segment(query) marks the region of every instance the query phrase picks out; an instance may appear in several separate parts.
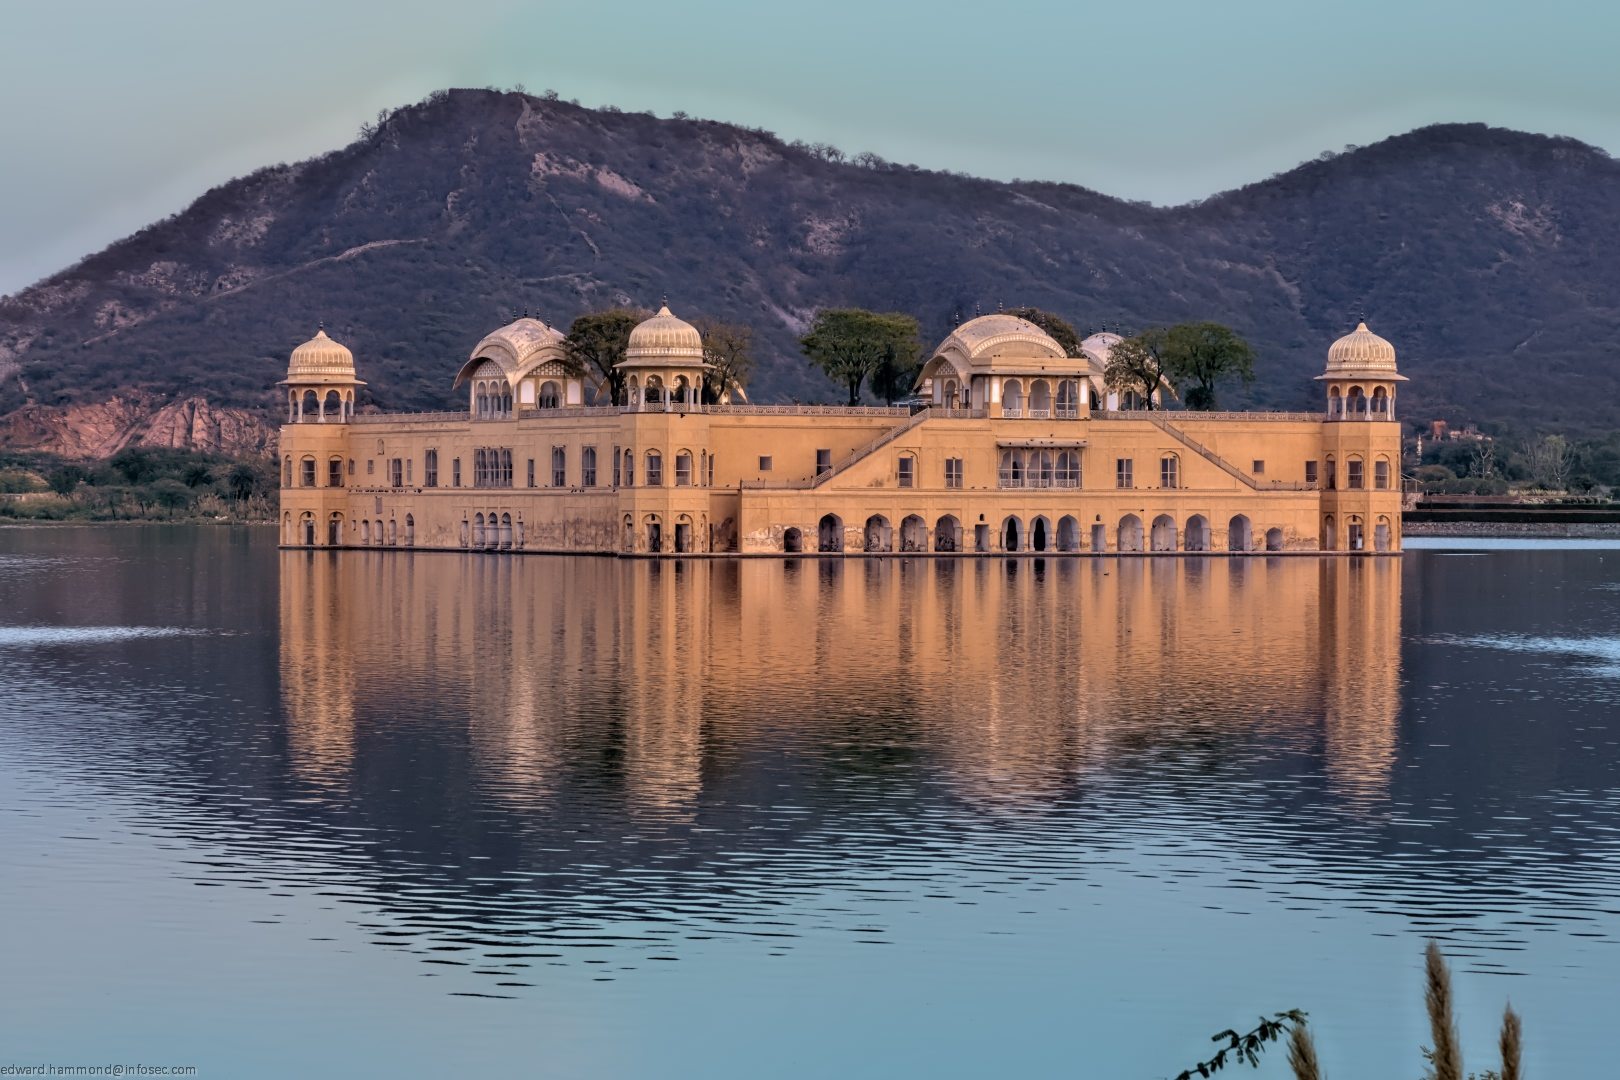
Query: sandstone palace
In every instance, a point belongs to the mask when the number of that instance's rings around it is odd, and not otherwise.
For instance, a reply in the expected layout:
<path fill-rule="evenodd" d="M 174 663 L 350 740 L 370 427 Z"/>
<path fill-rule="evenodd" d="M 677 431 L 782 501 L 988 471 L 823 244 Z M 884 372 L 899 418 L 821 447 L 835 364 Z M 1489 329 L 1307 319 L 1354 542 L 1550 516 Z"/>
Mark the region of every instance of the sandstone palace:
<path fill-rule="evenodd" d="M 917 383 L 922 405 L 905 408 L 698 403 L 706 363 L 700 333 L 665 307 L 634 330 L 619 370 L 626 376 L 626 403 L 608 404 L 565 354 L 563 333 L 535 318 L 521 318 L 481 340 L 454 379 L 468 401 L 466 411 L 393 415 L 356 413 L 357 370 L 352 352 L 322 332 L 292 352 L 286 380 L 288 423 L 282 430 L 282 542 L 288 546 L 666 555 L 1290 552 L 1383 553 L 1400 549 L 1400 436 L 1393 409 L 1399 383 L 1394 347 L 1362 325 L 1331 345 L 1322 376 L 1323 410 L 1315 413 L 1218 413 L 1133 409 L 1104 386 L 1103 373 L 1115 335 L 1093 334 L 1073 358 L 1037 326 L 1007 314 L 988 315 L 963 323 L 927 356 Z"/>

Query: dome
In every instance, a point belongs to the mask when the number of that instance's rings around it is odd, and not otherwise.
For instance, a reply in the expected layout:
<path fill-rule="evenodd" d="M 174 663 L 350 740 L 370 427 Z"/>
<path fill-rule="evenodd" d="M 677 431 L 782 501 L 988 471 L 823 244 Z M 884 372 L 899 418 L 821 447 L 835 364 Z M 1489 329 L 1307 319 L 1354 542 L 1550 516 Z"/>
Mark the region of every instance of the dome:
<path fill-rule="evenodd" d="M 959 325 L 934 352 L 941 353 L 953 346 L 968 360 L 1005 355 L 1035 358 L 1064 358 L 1065 353 L 1061 345 L 1033 322 L 1011 315 L 999 313 L 978 317 Z"/>
<path fill-rule="evenodd" d="M 323 329 L 319 329 L 315 337 L 299 346 L 291 353 L 286 381 L 356 381 L 356 372 L 353 354 L 348 348 L 327 336 Z"/>
<path fill-rule="evenodd" d="M 469 356 L 469 362 L 498 352 L 506 354 L 503 358 L 514 373 L 526 367 L 542 352 L 560 349 L 565 338 L 563 333 L 540 320 L 526 315 L 484 336 Z"/>
<path fill-rule="evenodd" d="M 1328 352 L 1327 371 L 1332 374 L 1342 371 L 1351 372 L 1387 372 L 1393 374 L 1396 370 L 1396 355 L 1394 347 L 1389 341 L 1371 332 L 1363 320 L 1351 333 L 1340 338 L 1331 345 Z"/>
<path fill-rule="evenodd" d="M 651 363 L 664 364 L 702 364 L 704 360 L 703 342 L 699 331 L 690 324 L 673 315 L 665 303 L 653 317 L 637 325 L 630 333 L 626 353 L 626 362 L 644 365 Z"/>

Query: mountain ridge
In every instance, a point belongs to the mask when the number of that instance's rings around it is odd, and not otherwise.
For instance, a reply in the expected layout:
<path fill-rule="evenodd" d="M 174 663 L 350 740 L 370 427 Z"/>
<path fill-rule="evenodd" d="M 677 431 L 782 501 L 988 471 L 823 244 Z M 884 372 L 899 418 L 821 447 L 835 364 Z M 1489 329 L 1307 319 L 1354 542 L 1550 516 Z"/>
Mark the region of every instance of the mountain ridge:
<path fill-rule="evenodd" d="M 584 309 L 668 297 L 678 313 L 732 318 L 755 326 L 762 361 L 751 395 L 757 400 L 830 399 L 837 393 L 797 355 L 795 340 L 816 307 L 849 304 L 913 312 L 932 341 L 977 309 L 1033 304 L 1064 314 L 1081 329 L 1208 318 L 1230 323 L 1258 346 L 1257 385 L 1231 403 L 1311 408 L 1326 346 L 1362 313 L 1402 351 L 1407 416 L 1577 432 L 1614 425 L 1606 404 L 1620 385 L 1608 343 L 1620 327 L 1620 280 L 1604 259 L 1620 239 L 1620 163 L 1581 141 L 1472 124 L 1439 124 L 1329 155 L 1239 188 L 1171 208 L 1121 200 L 1072 183 L 985 180 L 782 141 L 768 132 L 715 122 L 593 109 L 513 92 L 445 91 L 395 111 L 351 144 L 303 162 L 270 166 L 209 190 L 187 207 L 0 302 L 0 411 L 79 406 L 120 393 L 163 402 L 201 396 L 215 408 L 254 411 L 273 424 L 285 355 L 321 321 L 355 350 L 377 408 L 445 407 L 455 366 L 483 334 L 525 307 L 562 326 Z M 1503 391 L 1516 378 L 1524 391 L 1515 401 Z"/>

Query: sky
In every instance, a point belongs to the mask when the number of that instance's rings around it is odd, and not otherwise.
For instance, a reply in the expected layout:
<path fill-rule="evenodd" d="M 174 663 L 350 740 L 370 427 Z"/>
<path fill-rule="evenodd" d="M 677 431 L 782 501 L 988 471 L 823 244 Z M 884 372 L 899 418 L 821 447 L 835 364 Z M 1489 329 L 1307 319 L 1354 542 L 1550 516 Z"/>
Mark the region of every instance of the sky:
<path fill-rule="evenodd" d="M 991 177 L 1069 181 L 1121 197 L 1167 204 L 1196 199 L 1277 173 L 1313 156 L 1438 122 L 1471 121 L 1580 138 L 1611 151 L 1620 148 L 1620 70 L 1611 54 L 1620 34 L 1620 6 L 1556 0 L 1512 5 L 1491 0 L 1376 0 L 1330 5 L 1313 0 L 1121 0 L 1108 4 L 1027 0 L 817 0 L 792 4 L 638 0 L 274 0 L 0 0 L 0 294 L 13 293 L 157 219 L 179 211 L 208 188 L 268 164 L 311 157 L 353 140 L 363 120 L 447 86 L 547 87 L 582 103 L 727 120 L 898 161 Z"/>

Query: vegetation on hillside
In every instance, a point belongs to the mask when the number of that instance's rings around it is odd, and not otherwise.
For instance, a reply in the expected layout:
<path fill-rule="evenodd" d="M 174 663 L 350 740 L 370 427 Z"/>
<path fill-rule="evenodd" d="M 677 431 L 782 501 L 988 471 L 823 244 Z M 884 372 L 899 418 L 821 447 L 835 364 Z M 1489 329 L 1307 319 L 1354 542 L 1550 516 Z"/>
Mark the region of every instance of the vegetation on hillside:
<path fill-rule="evenodd" d="M 209 191 L 189 207 L 0 304 L 0 412 L 24 403 L 98 399 L 123 387 L 203 394 L 219 405 L 262 405 L 270 416 L 288 352 L 320 322 L 356 351 L 371 408 L 447 408 L 452 374 L 472 343 L 525 307 L 564 327 L 579 314 L 648 304 L 666 292 L 682 311 L 750 327 L 756 364 L 749 395 L 756 401 L 827 400 L 848 392 L 799 357 L 799 342 L 816 310 L 854 307 L 908 313 L 934 342 L 967 312 L 1006 300 L 1056 314 L 1079 329 L 1220 320 L 1253 345 L 1255 381 L 1230 404 L 1312 408 L 1326 348 L 1361 312 L 1402 350 L 1404 415 L 1589 436 L 1610 426 L 1620 373 L 1606 352 L 1620 330 L 1620 279 L 1605 270 L 1620 238 L 1620 163 L 1581 143 L 1469 126 L 1434 127 L 1341 153 L 1188 207 L 1154 208 L 1062 184 L 984 181 L 781 140 L 767 132 L 703 120 L 584 108 L 546 96 L 467 89 L 384 114 L 353 144 L 311 161 L 272 167 Z"/>

